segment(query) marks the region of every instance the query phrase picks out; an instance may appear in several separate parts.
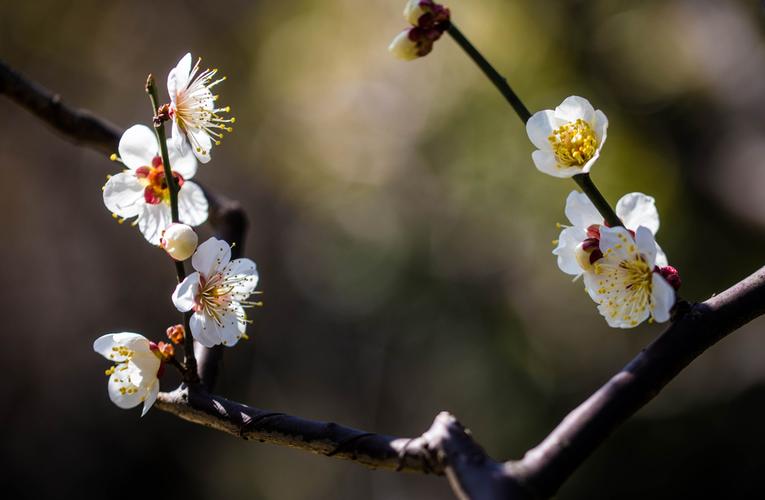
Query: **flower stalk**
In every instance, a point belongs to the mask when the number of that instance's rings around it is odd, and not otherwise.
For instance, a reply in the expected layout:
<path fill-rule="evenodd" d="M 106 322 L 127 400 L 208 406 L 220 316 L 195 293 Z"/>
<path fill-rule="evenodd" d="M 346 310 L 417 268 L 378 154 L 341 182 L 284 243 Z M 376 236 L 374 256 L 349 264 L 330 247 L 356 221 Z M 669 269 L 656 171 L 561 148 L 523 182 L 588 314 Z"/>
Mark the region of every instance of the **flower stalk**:
<path fill-rule="evenodd" d="M 525 125 L 531 116 L 530 112 L 509 85 L 507 81 L 484 57 L 472 44 L 452 22 L 447 30 L 449 34 L 454 40 L 476 64 L 495 86 L 513 108 L 516 113 Z"/>
<path fill-rule="evenodd" d="M 622 222 L 603 195 L 598 189 L 590 177 L 589 173 L 578 174 L 573 176 L 574 180 L 597 209 L 602 216 L 607 226 L 612 227 L 624 226 Z"/>
<path fill-rule="evenodd" d="M 163 118 L 155 116 L 159 113 L 158 93 L 155 81 L 151 74 L 147 77 L 146 90 L 150 98 L 155 119 L 154 126 L 160 146 L 160 150 L 170 197 L 172 223 L 179 223 L 178 196 L 178 186 L 173 176 L 168 151 Z M 186 335 L 184 342 L 184 357 L 183 364 L 185 368 L 184 375 L 184 382 L 195 383 L 199 381 L 194 350 L 194 342 L 192 336 Z M 182 282 L 186 276 L 184 262 L 174 260 L 178 281 Z M 189 322 L 190 314 L 184 314 L 184 323 L 186 331 L 190 331 Z"/>
<path fill-rule="evenodd" d="M 170 164 L 163 119 L 156 115 L 159 113 L 158 96 L 156 84 L 152 74 L 147 77 L 146 90 L 150 97 L 154 118 L 154 128 L 160 145 L 160 149 L 165 173 L 165 179 L 167 183 L 170 197 L 172 223 L 179 223 L 178 196 L 178 186 L 172 174 L 172 169 Z M 181 281 L 184 278 L 180 277 Z"/>

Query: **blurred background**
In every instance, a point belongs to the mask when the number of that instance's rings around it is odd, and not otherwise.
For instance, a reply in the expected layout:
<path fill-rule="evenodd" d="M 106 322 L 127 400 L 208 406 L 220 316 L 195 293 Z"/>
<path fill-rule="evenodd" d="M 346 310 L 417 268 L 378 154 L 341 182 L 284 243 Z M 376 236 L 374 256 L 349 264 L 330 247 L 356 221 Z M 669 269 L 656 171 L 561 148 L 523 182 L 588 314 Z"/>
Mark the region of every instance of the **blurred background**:
<path fill-rule="evenodd" d="M 3 2 L 0 20 L 0 59 L 77 105 L 123 126 L 150 122 L 150 107 L 142 87 L 149 71 L 161 81 L 187 50 L 230 77 L 219 89 L 222 105 L 232 105 L 237 125 L 197 176 L 204 184 L 242 202 L 252 222 L 244 253 L 258 263 L 265 306 L 255 312 L 250 341 L 227 350 L 217 393 L 264 408 L 401 436 L 420 435 L 440 409 L 454 412 L 496 459 L 517 458 L 543 438 L 557 422 L 660 333 L 661 325 L 645 325 L 628 332 L 609 329 L 579 284 L 560 272 L 551 253 L 566 196 L 575 183 L 538 174 L 523 126 L 498 93 L 446 35 L 427 58 L 407 63 L 391 58 L 385 47 L 403 27 L 403 0 L 310 0 L 257 2 L 42 1 Z M 135 227 L 116 224 L 103 205 L 100 188 L 117 166 L 99 153 L 70 144 L 15 104 L 0 97 L 0 186 L 3 337 L 0 418 L 0 488 L 7 498 L 130 498 L 147 493 L 189 499 L 438 499 L 452 496 L 444 479 L 366 470 L 358 465 L 231 438 L 154 410 L 145 417 L 113 407 L 106 394 L 105 360 L 91 351 L 92 340 L 106 332 L 137 331 L 157 340 L 179 318 L 170 301 L 175 272 L 162 252 L 147 245 Z M 654 195 L 663 221 L 657 238 L 683 276 L 682 296 L 702 301 L 759 268 L 765 255 L 765 14 L 759 2 L 711 0 L 613 1 L 449 1 L 455 22 L 507 78 L 532 111 L 553 107 L 570 94 L 586 96 L 610 118 L 608 141 L 592 176 L 612 203 L 631 190 Z M 765 436 L 765 320 L 759 319 L 704 354 L 607 442 L 563 487 L 558 498 L 739 498 L 759 495 Z M 177 380 L 171 375 L 161 383 L 169 391 Z"/>

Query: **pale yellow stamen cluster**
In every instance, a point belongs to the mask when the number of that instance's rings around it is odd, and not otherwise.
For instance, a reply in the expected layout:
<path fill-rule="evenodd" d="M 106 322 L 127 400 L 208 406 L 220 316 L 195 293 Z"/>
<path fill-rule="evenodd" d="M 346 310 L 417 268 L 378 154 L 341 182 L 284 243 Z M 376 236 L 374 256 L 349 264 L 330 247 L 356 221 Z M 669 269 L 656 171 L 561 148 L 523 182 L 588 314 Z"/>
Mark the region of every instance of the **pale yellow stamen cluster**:
<path fill-rule="evenodd" d="M 594 273 L 599 276 L 597 293 L 602 297 L 599 304 L 605 308 L 608 315 L 613 319 L 619 318 L 635 327 L 639 322 L 638 318 L 650 307 L 652 292 L 652 277 L 653 270 L 642 255 L 636 252 L 636 246 L 622 235 L 618 235 L 623 243 L 615 245 L 615 249 L 620 250 L 627 244 L 630 258 L 621 260 L 616 263 L 612 263 L 614 248 L 607 249 L 603 258 L 594 264 Z"/>
<path fill-rule="evenodd" d="M 223 326 L 223 317 L 226 312 L 233 312 L 238 323 L 253 323 L 237 307 L 236 304 L 241 304 L 243 308 L 259 306 L 263 303 L 245 300 L 246 297 L 238 297 L 235 291 L 238 285 L 254 279 L 252 276 L 236 275 L 230 275 L 226 273 L 217 273 L 206 281 L 199 291 L 195 301 L 195 308 L 214 320 L 218 326 Z"/>
<path fill-rule="evenodd" d="M 597 149 L 598 143 L 597 139 L 593 130 L 589 123 L 582 119 L 577 119 L 576 121 L 568 123 L 554 130 L 548 138 L 550 142 L 558 164 L 569 167 L 574 166 L 582 166 L 593 157 Z"/>
<path fill-rule="evenodd" d="M 211 137 L 215 145 L 219 145 L 223 132 L 232 132 L 233 128 L 229 124 L 235 123 L 235 117 L 223 118 L 220 113 L 230 113 L 230 106 L 216 108 L 214 103 L 218 100 L 218 95 L 212 95 L 209 89 L 226 80 L 225 76 L 213 81 L 213 77 L 217 74 L 217 69 L 208 69 L 198 74 L 201 57 L 196 63 L 191 73 L 193 79 L 188 83 L 185 89 L 180 90 L 177 94 L 174 109 L 174 116 L 179 126 L 188 136 L 192 146 L 198 153 L 208 154 L 197 141 L 193 134 L 189 133 L 201 130 Z"/>

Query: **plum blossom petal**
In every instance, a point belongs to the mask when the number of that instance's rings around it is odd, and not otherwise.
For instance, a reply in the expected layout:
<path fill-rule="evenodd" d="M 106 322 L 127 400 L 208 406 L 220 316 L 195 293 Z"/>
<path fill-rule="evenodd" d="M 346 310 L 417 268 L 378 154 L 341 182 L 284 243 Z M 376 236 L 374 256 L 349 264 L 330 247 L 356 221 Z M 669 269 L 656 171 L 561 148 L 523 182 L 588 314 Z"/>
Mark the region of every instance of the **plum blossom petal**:
<path fill-rule="evenodd" d="M 576 257 L 576 247 L 586 239 L 586 234 L 580 227 L 570 227 L 562 230 L 559 237 L 558 244 L 552 253 L 557 256 L 557 263 L 559 267 L 564 273 L 576 276 L 582 275 L 583 271 Z"/>
<path fill-rule="evenodd" d="M 226 267 L 230 260 L 231 250 L 229 245 L 225 241 L 214 238 L 210 238 L 200 245 L 192 257 L 192 266 L 204 276 L 212 276 L 218 268 Z"/>
<path fill-rule="evenodd" d="M 144 204 L 142 213 L 138 216 L 138 226 L 140 231 L 148 242 L 154 245 L 159 245 L 163 230 L 172 223 L 171 213 L 169 207 L 163 203 L 158 204 Z"/>
<path fill-rule="evenodd" d="M 200 277 L 199 272 L 195 272 L 190 274 L 180 283 L 176 287 L 172 296 L 173 303 L 178 310 L 182 312 L 190 311 L 194 305 L 195 298 L 198 294 Z"/>
<path fill-rule="evenodd" d="M 151 164 L 152 159 L 158 154 L 158 143 L 155 133 L 147 127 L 141 124 L 132 126 L 125 131 L 120 140 L 118 148 L 119 154 L 122 161 L 129 169 L 136 169 Z"/>
<path fill-rule="evenodd" d="M 670 312 L 676 301 L 676 293 L 673 287 L 658 273 L 653 273 L 652 283 L 654 303 L 652 313 L 656 322 L 667 322 L 670 318 Z"/>
<path fill-rule="evenodd" d="M 178 196 L 179 217 L 180 221 L 193 227 L 203 224 L 207 220 L 209 211 L 209 204 L 202 188 L 197 184 L 193 182 L 185 182 L 181 187 Z"/>
<path fill-rule="evenodd" d="M 653 197 L 637 192 L 625 194 L 618 202 L 615 209 L 617 216 L 621 219 L 625 226 L 634 230 L 639 226 L 647 227 L 655 236 L 660 226 L 659 215 L 655 205 L 655 200 Z"/>
<path fill-rule="evenodd" d="M 121 172 L 111 176 L 105 185 L 103 191 L 103 201 L 108 210 L 120 217 L 125 218 L 131 218 L 139 215 L 142 211 L 145 203 L 144 196 L 145 188 L 139 181 L 133 172 L 128 171 L 126 172 Z"/>

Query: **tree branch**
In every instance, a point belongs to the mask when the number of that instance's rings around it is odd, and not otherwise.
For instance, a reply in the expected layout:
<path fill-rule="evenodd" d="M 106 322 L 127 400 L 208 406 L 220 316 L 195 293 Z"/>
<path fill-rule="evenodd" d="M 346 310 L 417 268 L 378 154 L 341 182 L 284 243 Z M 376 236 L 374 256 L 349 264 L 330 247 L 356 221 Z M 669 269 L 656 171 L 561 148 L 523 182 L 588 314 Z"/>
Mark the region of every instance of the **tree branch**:
<path fill-rule="evenodd" d="M 506 499 L 521 500 L 547 498 L 555 494 L 562 484 L 616 428 L 652 399 L 686 366 L 712 345 L 753 319 L 765 313 L 765 271 L 765 267 L 711 299 L 691 307 L 681 302 L 673 324 L 624 368 L 570 414 L 536 447 L 528 451 L 521 460 L 502 463 L 491 459 L 472 438 L 469 431 L 448 413 L 439 413 L 430 429 L 418 438 L 410 439 L 381 435 L 328 423 L 257 409 L 210 394 L 217 374 L 220 352 L 204 351 L 199 356 L 199 371 L 204 384 L 160 394 L 156 407 L 186 420 L 246 439 L 272 443 L 357 462 L 370 467 L 447 475 L 458 497 L 482 500 Z M 116 150 L 121 130 L 89 113 L 64 106 L 58 97 L 12 70 L 0 61 L 0 92 L 30 111 L 71 140 L 108 154 Z M 210 206 L 210 221 L 219 237 L 238 244 L 235 251 L 241 251 L 247 228 L 246 216 L 238 203 L 206 190 Z"/>

